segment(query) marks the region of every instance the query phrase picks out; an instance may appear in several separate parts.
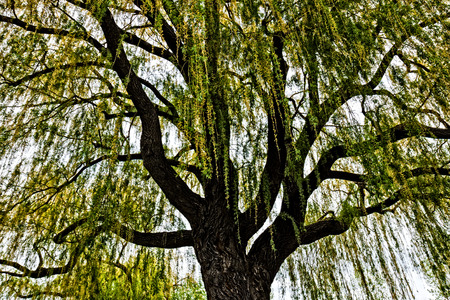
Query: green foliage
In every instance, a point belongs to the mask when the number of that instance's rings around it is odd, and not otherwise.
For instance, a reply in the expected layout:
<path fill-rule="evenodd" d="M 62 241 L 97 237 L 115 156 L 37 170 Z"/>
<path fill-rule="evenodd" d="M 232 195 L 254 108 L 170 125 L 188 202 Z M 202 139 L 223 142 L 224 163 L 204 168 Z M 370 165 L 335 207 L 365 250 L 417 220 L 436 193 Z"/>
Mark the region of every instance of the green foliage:
<path fill-rule="evenodd" d="M 35 294 L 43 298 L 62 293 L 76 298 L 121 299 L 202 299 L 206 297 L 198 277 L 179 278 L 172 262 L 181 258 L 140 245 L 154 238 L 163 249 L 166 245 L 150 233 L 187 230 L 199 218 L 223 212 L 216 221 L 233 220 L 224 230 L 251 252 L 256 230 L 249 233 L 250 243 L 241 237 L 270 218 L 268 254 L 285 248 L 275 243 L 300 243 L 310 227 L 338 220 L 341 235 L 332 238 L 325 234 L 314 245 L 302 246 L 289 259 L 278 276 L 290 277 L 292 296 L 305 299 L 359 298 L 378 299 L 413 297 L 406 259 L 429 281 L 435 294 L 450 298 L 448 241 L 450 136 L 449 131 L 450 57 L 449 2 L 440 0 L 360 0 L 307 0 L 156 1 L 0 0 L 0 245 L 0 293 Z M 195 195 L 197 202 L 185 201 L 186 195 Z M 110 16 L 116 24 L 106 23 Z"/>

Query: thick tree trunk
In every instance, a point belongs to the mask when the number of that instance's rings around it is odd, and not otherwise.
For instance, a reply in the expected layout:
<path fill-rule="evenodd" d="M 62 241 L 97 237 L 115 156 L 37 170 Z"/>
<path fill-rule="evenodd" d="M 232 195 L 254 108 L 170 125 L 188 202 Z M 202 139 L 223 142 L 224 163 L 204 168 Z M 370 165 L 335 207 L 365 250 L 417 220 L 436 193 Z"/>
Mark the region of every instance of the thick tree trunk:
<path fill-rule="evenodd" d="M 259 300 L 270 299 L 270 288 L 273 276 L 270 276 L 263 262 L 255 262 L 250 260 L 245 253 L 245 245 L 239 242 L 239 237 L 235 229 L 238 228 L 231 217 L 226 220 L 209 216 L 203 220 L 201 229 L 193 231 L 194 242 L 194 246 L 197 258 L 201 266 L 202 275 L 208 299 L 221 300 L 231 299 L 242 300 Z"/>
<path fill-rule="evenodd" d="M 268 272 L 261 266 L 248 261 L 244 255 L 226 247 L 218 246 L 220 247 L 207 247 L 196 251 L 198 260 L 199 260 L 206 291 L 209 299 L 220 300 L 230 299 L 243 300 L 259 300 L 270 299 L 270 291 L 271 281 Z"/>

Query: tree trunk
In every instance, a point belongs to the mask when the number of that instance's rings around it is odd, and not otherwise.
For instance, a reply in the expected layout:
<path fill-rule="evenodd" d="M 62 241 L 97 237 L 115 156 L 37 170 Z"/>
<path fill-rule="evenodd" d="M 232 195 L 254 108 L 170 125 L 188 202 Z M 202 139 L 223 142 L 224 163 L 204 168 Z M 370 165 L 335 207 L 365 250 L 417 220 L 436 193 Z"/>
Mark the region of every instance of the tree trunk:
<path fill-rule="evenodd" d="M 230 217 L 226 221 L 222 219 L 209 216 L 202 224 L 200 230 L 193 230 L 194 246 L 197 258 L 200 264 L 203 279 L 208 299 L 221 300 L 231 299 L 242 300 L 259 300 L 270 299 L 270 289 L 273 276 L 270 276 L 263 263 L 259 262 L 250 261 L 245 252 L 246 245 L 239 242 L 239 235 L 237 234 L 235 221 Z"/>

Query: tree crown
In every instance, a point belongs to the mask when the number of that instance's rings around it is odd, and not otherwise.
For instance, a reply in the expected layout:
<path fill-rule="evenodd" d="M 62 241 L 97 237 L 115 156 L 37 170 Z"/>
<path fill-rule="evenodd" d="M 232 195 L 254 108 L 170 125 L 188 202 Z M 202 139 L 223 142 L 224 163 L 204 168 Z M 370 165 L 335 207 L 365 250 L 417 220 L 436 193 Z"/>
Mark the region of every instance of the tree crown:
<path fill-rule="evenodd" d="M 77 274 L 106 271 L 105 264 L 121 269 L 121 261 L 131 257 L 124 248 L 148 254 L 149 248 L 200 247 L 203 232 L 222 225 L 221 234 L 232 237 L 249 261 L 264 261 L 270 282 L 282 264 L 299 246 L 318 242 L 290 257 L 286 267 L 293 280 L 299 276 L 305 298 L 353 293 L 335 280 L 343 268 L 329 269 L 337 261 L 347 261 L 358 275 L 362 293 L 369 298 L 377 296 L 371 289 L 379 275 L 389 278 L 381 289 L 401 292 L 406 297 L 412 294 L 398 249 L 403 244 L 415 250 L 408 254 L 413 261 L 427 261 L 421 267 L 444 297 L 450 294 L 448 279 L 448 227 L 449 159 L 449 6 L 447 1 L 312 1 L 209 1 L 112 1 L 48 0 L 44 1 L 0 1 L 0 35 L 2 55 L 0 61 L 0 153 L 2 165 L 0 198 L 2 242 L 5 246 L 0 262 L 8 291 L 21 294 L 32 286 L 27 278 L 59 277 L 47 282 L 46 293 L 61 293 L 60 281 L 76 283 Z M 413 242 L 407 243 L 395 231 L 407 228 Z M 321 263 L 306 252 L 316 246 Z M 331 291 L 320 291 L 318 283 L 331 283 Z M 321 274 L 309 277 L 312 268 Z M 366 245 L 379 249 L 369 253 Z"/>

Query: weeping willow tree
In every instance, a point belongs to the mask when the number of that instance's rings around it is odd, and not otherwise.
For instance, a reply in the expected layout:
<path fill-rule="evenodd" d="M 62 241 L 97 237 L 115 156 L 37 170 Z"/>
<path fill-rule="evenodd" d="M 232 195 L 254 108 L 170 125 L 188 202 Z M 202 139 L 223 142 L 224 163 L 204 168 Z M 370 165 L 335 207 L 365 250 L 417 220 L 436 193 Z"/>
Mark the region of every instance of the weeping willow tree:
<path fill-rule="evenodd" d="M 411 269 L 427 279 L 437 295 L 450 298 L 448 202 L 450 189 L 449 48 L 449 2 L 440 0 L 285 0 L 99 0 L 0 0 L 0 153 L 1 157 L 0 208 L 2 294 L 10 296 L 151 298 L 164 288 L 152 283 L 160 264 L 170 266 L 166 259 L 154 259 L 155 249 L 193 248 L 208 299 L 269 299 L 275 276 L 291 278 L 291 296 L 306 299 L 356 298 L 361 299 L 405 299 L 414 297 Z"/>

